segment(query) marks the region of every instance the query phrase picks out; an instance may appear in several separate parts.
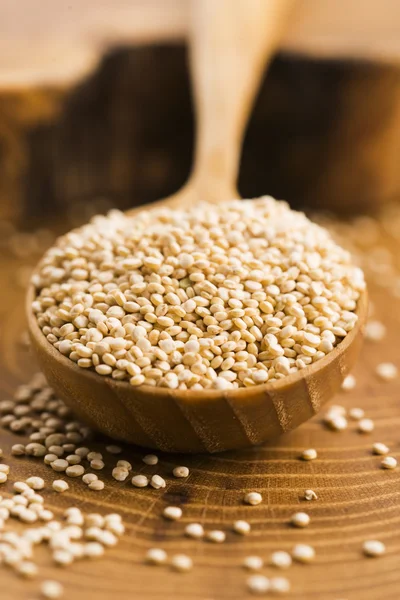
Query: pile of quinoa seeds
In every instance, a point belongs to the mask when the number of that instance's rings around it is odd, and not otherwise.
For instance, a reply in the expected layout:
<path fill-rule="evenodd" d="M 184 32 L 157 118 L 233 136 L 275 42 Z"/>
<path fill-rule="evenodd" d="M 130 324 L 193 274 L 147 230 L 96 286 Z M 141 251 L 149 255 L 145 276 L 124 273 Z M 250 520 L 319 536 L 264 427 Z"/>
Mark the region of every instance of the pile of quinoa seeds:
<path fill-rule="evenodd" d="M 129 382 L 134 386 L 145 385 L 194 390 L 248 387 L 282 378 L 323 358 L 351 331 L 357 320 L 355 312 L 358 298 L 365 285 L 363 272 L 351 263 L 350 254 L 336 244 L 325 229 L 311 222 L 304 214 L 291 210 L 287 204 L 267 196 L 254 200 L 232 201 L 221 206 L 202 204 L 188 210 L 154 209 L 129 217 L 113 209 L 107 216 L 95 216 L 90 223 L 63 236 L 45 255 L 32 279 L 36 292 L 32 307 L 44 336 L 63 354 L 83 368 L 94 369 L 98 374 Z"/>

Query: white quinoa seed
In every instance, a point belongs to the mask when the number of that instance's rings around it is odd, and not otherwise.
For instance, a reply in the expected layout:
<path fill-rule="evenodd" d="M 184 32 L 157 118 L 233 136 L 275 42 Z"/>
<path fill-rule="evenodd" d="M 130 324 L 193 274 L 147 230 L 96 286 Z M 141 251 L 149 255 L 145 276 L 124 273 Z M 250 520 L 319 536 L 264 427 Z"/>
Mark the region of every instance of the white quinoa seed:
<path fill-rule="evenodd" d="M 58 549 L 53 552 L 53 559 L 58 565 L 62 566 L 66 566 L 71 565 L 74 559 L 73 554 L 67 550 L 63 549 Z"/>
<path fill-rule="evenodd" d="M 312 449 L 307 449 L 302 451 L 301 455 L 301 459 L 305 460 L 306 461 L 311 461 L 316 459 L 318 455 L 317 456 L 317 452 L 315 449 L 311 448 Z"/>
<path fill-rule="evenodd" d="M 364 335 L 365 339 L 370 340 L 368 341 L 378 342 L 383 340 L 386 334 L 386 328 L 383 323 L 375 320 L 367 321 L 364 331 Z"/>
<path fill-rule="evenodd" d="M 374 429 L 374 422 L 370 419 L 366 418 L 362 418 L 358 423 L 358 431 L 361 433 L 371 433 Z"/>
<path fill-rule="evenodd" d="M 178 466 L 173 469 L 173 476 L 177 478 L 185 478 L 189 476 L 189 471 L 188 467 L 184 466 Z"/>
<path fill-rule="evenodd" d="M 292 563 L 292 559 L 289 553 L 284 551 L 277 551 L 273 553 L 272 553 L 270 561 L 273 566 L 280 568 L 285 569 L 290 567 Z"/>
<path fill-rule="evenodd" d="M 297 561 L 297 562 L 308 563 L 314 560 L 315 556 L 315 551 L 313 547 L 305 544 L 296 544 L 292 550 L 292 555 L 293 559 Z"/>
<path fill-rule="evenodd" d="M 385 553 L 386 549 L 384 544 L 377 540 L 368 540 L 363 543 L 362 549 L 365 555 L 369 557 L 377 557 L 381 556 Z"/>
<path fill-rule="evenodd" d="M 304 494 L 304 498 L 308 501 L 317 500 L 318 498 L 318 497 L 315 491 L 311 489 L 307 489 L 309 490 L 305 490 Z"/>
<path fill-rule="evenodd" d="M 245 558 L 243 562 L 243 567 L 251 571 L 257 571 L 262 569 L 264 565 L 264 562 L 262 558 L 258 556 L 253 556 L 252 555 L 245 557 Z"/>
<path fill-rule="evenodd" d="M 82 477 L 82 481 L 86 484 L 88 485 L 93 482 L 97 480 L 98 480 L 98 478 L 97 474 L 91 473 L 85 473 Z"/>
<path fill-rule="evenodd" d="M 11 449 L 11 454 L 15 456 L 21 456 L 25 455 L 25 447 L 24 445 L 19 443 L 20 444 L 14 444 Z"/>
<path fill-rule="evenodd" d="M 0 484 L 6 483 L 8 478 L 6 473 L 4 472 L 0 472 Z"/>
<path fill-rule="evenodd" d="M 171 557 L 171 565 L 172 569 L 182 573 L 190 571 L 193 567 L 193 563 L 192 559 L 188 556 L 184 554 L 178 554 Z"/>
<path fill-rule="evenodd" d="M 390 381 L 396 378 L 398 374 L 398 370 L 396 366 L 392 363 L 381 363 L 377 365 L 376 369 L 376 373 L 379 378 L 385 381 Z"/>
<path fill-rule="evenodd" d="M 164 549 L 158 548 L 150 548 L 146 554 L 146 562 L 154 565 L 158 565 L 165 564 L 167 560 L 167 554 Z"/>
<path fill-rule="evenodd" d="M 385 455 L 389 453 L 389 448 L 383 443 L 377 442 L 373 444 L 372 449 L 373 453 L 379 455 Z"/>
<path fill-rule="evenodd" d="M 342 383 L 341 388 L 344 391 L 349 391 L 353 390 L 356 386 L 356 380 L 354 376 L 355 375 L 349 375 L 347 376 L 346 376 Z"/>
<path fill-rule="evenodd" d="M 132 478 L 131 482 L 134 487 L 142 488 L 148 486 L 149 482 L 148 478 L 144 475 L 136 475 Z"/>
<path fill-rule="evenodd" d="M 253 575 L 247 578 L 247 587 L 250 593 L 256 595 L 263 595 L 267 593 L 270 589 L 270 580 L 266 576 L 262 575 Z"/>
<path fill-rule="evenodd" d="M 198 523 L 191 523 L 185 526 L 185 535 L 191 538 L 196 539 L 200 539 L 204 537 L 204 529 L 202 525 Z"/>
<path fill-rule="evenodd" d="M 101 543 L 97 542 L 87 542 L 84 546 L 84 556 L 90 558 L 94 558 L 101 557 L 104 553 L 105 552 L 104 547 Z"/>
<path fill-rule="evenodd" d="M 133 470 L 132 469 L 132 467 L 131 463 L 125 460 L 118 460 L 117 465 L 115 466 L 120 467 L 127 469 L 129 471 Z"/>
<path fill-rule="evenodd" d="M 65 473 L 68 477 L 78 477 L 82 476 L 85 472 L 85 470 L 83 466 L 78 464 L 74 465 L 71 465 L 66 468 Z"/>
<path fill-rule="evenodd" d="M 69 465 L 68 461 L 67 461 L 64 459 L 58 459 L 51 463 L 51 467 L 54 471 L 59 472 L 64 472 L 67 468 Z"/>
<path fill-rule="evenodd" d="M 105 485 L 103 481 L 97 479 L 92 481 L 88 484 L 89 489 L 93 490 L 94 491 L 100 491 L 104 489 Z"/>
<path fill-rule="evenodd" d="M 112 477 L 117 481 L 123 482 L 124 481 L 129 477 L 129 472 L 127 469 L 120 467 L 115 467 L 112 472 Z"/>
<path fill-rule="evenodd" d="M 52 484 L 53 491 L 54 490 L 60 493 L 64 492 L 69 489 L 69 485 L 66 481 L 62 480 L 54 480 Z"/>
<path fill-rule="evenodd" d="M 38 571 L 38 569 L 35 563 L 28 561 L 24 561 L 18 564 L 17 570 L 18 574 L 23 577 L 28 579 L 33 578 L 37 575 Z"/>
<path fill-rule="evenodd" d="M 211 542 L 216 543 L 222 543 L 225 541 L 226 537 L 226 533 L 220 530 L 212 530 L 206 533 L 206 539 Z"/>
<path fill-rule="evenodd" d="M 169 507 L 165 507 L 163 511 L 163 515 L 166 519 L 175 521 L 180 519 L 182 516 L 182 510 L 180 507 L 174 506 L 167 506 Z"/>
<path fill-rule="evenodd" d="M 244 497 L 244 501 L 245 503 L 253 506 L 257 505 L 261 503 L 263 499 L 261 494 L 257 492 L 248 492 Z"/>
<path fill-rule="evenodd" d="M 18 493 L 21 493 L 27 490 L 31 489 L 26 482 L 19 481 L 15 481 L 13 485 L 13 490 Z"/>
<path fill-rule="evenodd" d="M 359 421 L 360 420 L 364 418 L 365 412 L 362 408 L 358 408 L 357 407 L 349 409 L 349 417 L 353 420 Z"/>
<path fill-rule="evenodd" d="M 297 512 L 292 515 L 291 520 L 291 524 L 296 527 L 302 528 L 307 527 L 310 523 L 310 518 L 308 514 L 304 512 Z"/>
<path fill-rule="evenodd" d="M 173 389 L 237 389 L 279 379 L 308 365 L 329 353 L 355 327 L 357 302 L 365 287 L 362 271 L 353 265 L 349 253 L 338 246 L 327 231 L 309 221 L 305 215 L 291 210 L 286 203 L 265 197 L 250 201 L 234 200 L 222 207 L 202 203 L 186 210 L 163 208 L 140 212 L 133 218 L 114 210 L 106 216 L 96 216 L 86 225 L 63 236 L 45 254 L 32 278 L 36 293 L 32 308 L 40 327 L 50 343 L 81 367 L 94 369 L 99 375 L 127 381 L 132 385 L 160 385 Z M 233 344 L 228 357 L 213 352 L 218 338 L 218 347 Z M 302 238 L 307 239 L 307 245 L 297 243 Z"/>
<path fill-rule="evenodd" d="M 161 489 L 166 487 L 166 483 L 164 479 L 161 476 L 157 475 L 153 475 L 151 478 L 150 483 L 151 487 L 152 487 L 155 489 Z"/>
<path fill-rule="evenodd" d="M 270 581 L 270 590 L 272 594 L 287 594 L 290 590 L 290 584 L 289 580 L 283 577 L 273 577 Z"/>
<path fill-rule="evenodd" d="M 344 416 L 338 415 L 329 419 L 325 419 L 325 423 L 329 426 L 328 427 L 334 431 L 343 431 L 347 428 L 348 424 L 347 420 Z"/>
<path fill-rule="evenodd" d="M 143 460 L 144 463 L 148 465 L 156 465 L 158 462 L 158 458 L 157 456 L 153 454 L 148 454 L 150 455 L 145 455 L 142 460 Z"/>
<path fill-rule="evenodd" d="M 64 591 L 63 586 L 59 582 L 51 580 L 44 580 L 41 585 L 41 593 L 44 598 L 51 600 L 55 600 L 59 598 L 63 595 Z"/>
<path fill-rule="evenodd" d="M 398 463 L 397 462 L 396 458 L 390 456 L 386 456 L 382 459 L 381 464 L 382 468 L 385 469 L 392 470 L 396 468 Z"/>
<path fill-rule="evenodd" d="M 95 470 L 101 470 L 104 468 L 105 464 L 102 459 L 92 459 L 90 462 L 90 467 Z"/>
<path fill-rule="evenodd" d="M 246 535 L 250 532 L 251 528 L 251 525 L 246 521 L 242 520 L 238 520 L 234 522 L 233 527 L 234 532 L 235 532 L 242 535 Z"/>
<path fill-rule="evenodd" d="M 121 453 L 122 453 L 122 449 L 120 446 L 114 445 L 107 445 L 106 448 L 107 452 L 111 453 L 109 454 L 117 455 Z"/>

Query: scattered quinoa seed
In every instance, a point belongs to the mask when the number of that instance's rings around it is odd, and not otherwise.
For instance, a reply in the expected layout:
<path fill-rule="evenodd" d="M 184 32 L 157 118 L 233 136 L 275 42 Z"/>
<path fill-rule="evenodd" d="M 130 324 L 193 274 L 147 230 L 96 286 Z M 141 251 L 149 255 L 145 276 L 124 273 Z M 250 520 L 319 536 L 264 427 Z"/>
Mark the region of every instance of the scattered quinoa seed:
<path fill-rule="evenodd" d="M 397 466 L 397 462 L 396 458 L 390 456 L 386 456 L 382 459 L 381 464 L 382 468 L 385 469 L 392 470 L 396 468 Z"/>
<path fill-rule="evenodd" d="M 189 473 L 189 469 L 185 466 L 178 466 L 173 469 L 173 476 L 177 478 L 184 478 L 188 477 Z"/>
<path fill-rule="evenodd" d="M 184 554 L 176 554 L 178 555 L 174 555 L 171 559 L 171 567 L 175 570 L 181 572 L 185 572 L 190 571 L 193 567 L 193 563 L 192 559 L 188 556 Z"/>
<path fill-rule="evenodd" d="M 133 486 L 140 488 L 147 487 L 149 483 L 148 478 L 144 475 L 136 475 L 132 478 L 131 482 Z"/>
<path fill-rule="evenodd" d="M 244 502 L 247 504 L 254 506 L 260 504 L 262 501 L 262 496 L 260 493 L 256 492 L 248 492 L 244 497 Z"/>
<path fill-rule="evenodd" d="M 376 373 L 379 378 L 385 381 L 389 381 L 394 379 L 397 377 L 398 371 L 397 367 L 392 363 L 380 363 L 376 368 Z"/>
<path fill-rule="evenodd" d="M 375 320 L 370 320 L 372 321 L 368 321 L 365 327 L 364 334 L 365 339 L 375 342 L 379 342 L 385 337 L 386 333 L 386 328 L 383 323 Z"/>
<path fill-rule="evenodd" d="M 41 586 L 41 592 L 43 597 L 47 599 L 54 600 L 60 598 L 63 594 L 63 586 L 59 582 L 51 580 L 44 580 Z"/>
<path fill-rule="evenodd" d="M 158 462 L 158 458 L 156 455 L 152 454 L 149 454 L 145 456 L 142 459 L 145 464 L 150 465 L 152 466 L 157 464 Z"/>
<path fill-rule="evenodd" d="M 354 376 L 355 375 L 349 375 L 347 376 L 346 376 L 342 383 L 341 387 L 343 391 L 350 391 L 354 389 L 356 385 L 356 380 Z"/>
<path fill-rule="evenodd" d="M 308 514 L 303 512 L 298 512 L 294 514 L 293 514 L 291 518 L 291 524 L 296 527 L 302 528 L 307 527 L 310 523 L 310 518 Z"/>
<path fill-rule="evenodd" d="M 363 418 L 358 423 L 358 431 L 361 433 L 371 433 L 374 429 L 374 423 L 371 419 Z"/>
<path fill-rule="evenodd" d="M 273 577 L 270 581 L 270 589 L 272 594 L 285 594 L 289 592 L 291 587 L 290 584 L 289 580 L 283 577 Z"/>
<path fill-rule="evenodd" d="M 328 427 L 334 431 L 342 431 L 346 429 L 347 429 L 348 424 L 347 420 L 344 416 L 338 415 L 326 420 L 325 419 L 325 423 L 329 426 Z"/>
<path fill-rule="evenodd" d="M 18 565 L 17 570 L 19 575 L 23 577 L 28 579 L 33 578 L 37 575 L 38 571 L 37 565 L 32 562 L 28 561 L 23 561 Z"/>
<path fill-rule="evenodd" d="M 45 487 L 45 483 L 43 479 L 39 477 L 31 476 L 33 477 L 29 477 L 26 481 L 27 485 L 34 490 L 40 490 L 44 488 Z"/>
<path fill-rule="evenodd" d="M 214 543 L 222 543 L 225 541 L 226 537 L 226 533 L 220 530 L 212 530 L 208 532 L 207 531 L 206 538 L 207 540 Z"/>
<path fill-rule="evenodd" d="M 111 454 L 116 455 L 122 453 L 122 449 L 120 446 L 114 445 L 110 445 L 106 446 L 106 451 L 110 453 Z"/>
<path fill-rule="evenodd" d="M 264 562 L 262 558 L 258 556 L 246 556 L 243 562 L 243 567 L 251 571 L 256 571 L 261 570 L 264 565 Z"/>
<path fill-rule="evenodd" d="M 19 444 L 14 444 L 11 449 L 11 454 L 15 456 L 21 456 L 25 455 L 25 447 L 23 444 L 17 443 Z"/>
<path fill-rule="evenodd" d="M 373 444 L 372 449 L 373 453 L 379 455 L 385 455 L 389 453 L 389 449 L 385 444 L 378 442 Z"/>
<path fill-rule="evenodd" d="M 87 473 L 83 475 L 82 480 L 85 484 L 89 485 L 91 483 L 97 480 L 98 480 L 98 476 L 96 474 L 92 473 Z"/>
<path fill-rule="evenodd" d="M 306 461 L 311 461 L 316 459 L 317 457 L 317 451 L 314 449 L 307 449 L 302 451 L 301 458 Z"/>
<path fill-rule="evenodd" d="M 161 476 L 157 475 L 153 475 L 150 481 L 150 484 L 153 488 L 158 489 L 164 488 L 166 487 L 166 483 L 164 479 Z"/>
<path fill-rule="evenodd" d="M 54 480 L 52 484 L 52 487 L 56 492 L 60 492 L 61 493 L 69 489 L 69 485 L 66 481 L 62 480 Z"/>
<path fill-rule="evenodd" d="M 289 553 L 288 553 L 284 551 L 275 551 L 271 556 L 271 561 L 270 559 L 271 565 L 272 565 L 276 567 L 285 569 L 290 567 L 292 563 L 292 559 Z"/>
<path fill-rule="evenodd" d="M 296 544 L 292 550 L 292 556 L 294 560 L 304 563 L 308 563 L 315 559 L 315 552 L 314 548 L 308 545 L 304 544 Z"/>
<path fill-rule="evenodd" d="M 125 481 L 129 476 L 129 471 L 126 469 L 122 467 L 115 467 L 112 472 L 112 477 L 117 481 Z"/>
<path fill-rule="evenodd" d="M 266 576 L 262 575 L 251 575 L 247 580 L 247 585 L 248 589 L 252 594 L 257 595 L 262 595 L 267 593 L 270 589 L 270 580 Z"/>
<path fill-rule="evenodd" d="M 146 562 L 147 562 L 154 565 L 158 565 L 165 564 L 167 560 L 167 554 L 163 549 L 157 548 L 153 548 L 149 549 L 146 555 Z"/>
<path fill-rule="evenodd" d="M 365 412 L 362 408 L 356 408 L 358 407 L 354 408 L 351 408 L 349 411 L 349 417 L 353 420 L 359 421 L 360 420 L 364 418 Z"/>
<path fill-rule="evenodd" d="M 317 500 L 318 498 L 318 497 L 314 490 L 309 489 L 304 491 L 304 498 L 308 501 Z"/>
<path fill-rule="evenodd" d="M 198 523 L 189 523 L 185 528 L 185 535 L 194 539 L 200 539 L 204 537 L 204 529 L 202 525 Z"/>
<path fill-rule="evenodd" d="M 179 507 L 173 506 L 169 506 L 163 509 L 163 516 L 168 519 L 174 521 L 179 520 L 182 516 L 182 509 Z"/>
<path fill-rule="evenodd" d="M 382 556 L 385 552 L 386 549 L 384 544 L 381 542 L 377 540 L 368 540 L 363 543 L 363 547 L 362 548 L 365 555 L 371 557 L 377 557 Z"/>
<path fill-rule="evenodd" d="M 82 465 L 76 464 L 78 465 L 72 465 L 67 467 L 65 471 L 66 475 L 69 477 L 79 477 L 83 475 L 85 471 L 84 467 Z"/>
<path fill-rule="evenodd" d="M 251 528 L 250 524 L 246 521 L 242 520 L 238 520 L 234 522 L 233 527 L 234 532 L 235 532 L 242 535 L 246 535 L 250 532 Z"/>
<path fill-rule="evenodd" d="M 105 485 L 103 481 L 97 479 L 90 482 L 88 486 L 89 488 L 90 489 L 94 491 L 100 491 L 104 489 Z"/>

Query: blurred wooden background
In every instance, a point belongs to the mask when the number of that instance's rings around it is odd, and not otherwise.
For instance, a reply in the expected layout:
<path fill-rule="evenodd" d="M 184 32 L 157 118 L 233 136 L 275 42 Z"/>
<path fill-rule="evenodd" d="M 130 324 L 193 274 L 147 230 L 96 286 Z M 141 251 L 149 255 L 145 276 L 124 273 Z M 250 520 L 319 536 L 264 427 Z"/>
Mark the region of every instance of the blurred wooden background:
<path fill-rule="evenodd" d="M 0 7 L 0 212 L 3 218 L 32 219 L 65 211 L 83 214 L 105 209 L 108 204 L 126 208 L 155 200 L 178 189 L 189 175 L 193 144 L 193 120 L 186 48 L 189 3 L 185 0 L 115 1 L 110 12 L 109 2 L 29 0 L 18 3 L 2 0 Z M 400 6 L 396 1 L 368 2 L 338 0 L 334 6 L 326 0 L 297 0 L 280 53 L 265 76 L 245 139 L 239 185 L 242 196 L 255 196 L 267 193 L 289 200 L 293 205 L 350 211 L 369 210 L 400 196 L 400 35 Z"/>

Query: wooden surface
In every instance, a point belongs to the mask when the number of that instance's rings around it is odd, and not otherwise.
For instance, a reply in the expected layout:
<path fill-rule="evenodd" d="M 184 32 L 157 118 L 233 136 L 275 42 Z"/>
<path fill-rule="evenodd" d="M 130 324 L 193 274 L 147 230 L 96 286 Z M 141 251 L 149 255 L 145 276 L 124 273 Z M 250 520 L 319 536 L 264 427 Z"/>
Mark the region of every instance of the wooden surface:
<path fill-rule="evenodd" d="M 371 444 L 377 440 L 390 446 L 392 455 L 400 459 L 400 426 L 399 381 L 384 384 L 375 377 L 374 370 L 379 361 L 390 360 L 400 366 L 399 334 L 400 330 L 399 301 L 390 291 L 398 283 L 400 240 L 396 241 L 399 219 L 397 210 L 397 221 L 389 214 L 379 236 L 373 242 L 369 262 L 374 274 L 370 282 L 370 295 L 375 308 L 375 318 L 381 319 L 388 328 L 386 340 L 379 343 L 366 342 L 355 370 L 358 385 L 354 391 L 338 395 L 334 401 L 348 408 L 362 406 L 375 423 L 375 432 L 361 436 L 356 431 L 356 424 L 351 422 L 347 432 L 335 433 L 323 428 L 320 415 L 272 444 L 250 450 L 210 456 L 200 455 L 190 457 L 161 455 L 158 467 L 146 467 L 141 461 L 143 450 L 126 448 L 122 456 L 132 461 L 137 472 L 158 473 L 167 477 L 167 488 L 161 491 L 135 489 L 128 483 L 116 483 L 109 474 L 115 459 L 107 459 L 107 468 L 101 474 L 107 484 L 103 492 L 89 492 L 81 481 L 70 480 L 70 490 L 61 495 L 45 489 L 46 503 L 57 513 L 74 502 L 85 511 L 120 512 L 128 528 L 122 542 L 102 559 L 91 562 L 82 561 L 65 570 L 52 566 L 47 550 L 40 552 L 40 579 L 50 577 L 64 582 L 66 599 L 83 600 L 90 598 L 132 600 L 219 600 L 248 598 L 245 583 L 247 574 L 240 565 L 245 556 L 256 553 L 267 559 L 273 550 L 289 550 L 297 541 L 312 544 L 318 553 L 314 564 L 293 566 L 283 573 L 270 567 L 263 569 L 264 574 L 288 576 L 293 587 L 289 597 L 295 600 L 398 600 L 400 593 L 400 470 L 386 471 L 379 468 L 381 458 L 371 455 Z M 0 308 L 0 379 L 1 399 L 9 397 L 19 383 L 27 382 L 36 367 L 29 353 L 19 342 L 24 329 L 24 291 L 19 284 L 25 273 L 20 268 L 28 259 L 17 258 L 6 248 L 2 248 L 0 264 L 1 303 Z M 10 482 L 1 487 L 1 494 L 9 492 L 13 481 L 38 473 L 50 482 L 57 476 L 39 460 L 10 458 L 10 448 L 19 438 L 1 429 L 0 440 L 6 462 L 11 465 Z M 168 567 L 150 567 L 142 563 L 146 549 L 159 545 L 170 553 L 185 552 L 192 556 L 195 566 L 190 574 L 172 573 Z M 1 568 L 1 600 L 31 600 L 38 597 L 39 580 L 27 583 Z M 182 533 L 184 524 L 198 520 L 208 528 L 221 528 L 228 532 L 224 546 L 185 539 Z M 387 545 L 386 555 L 378 559 L 366 559 L 360 548 L 365 539 L 379 539 Z M 312 517 L 308 529 L 296 530 L 287 525 L 290 517 L 296 510 L 305 510 Z M 160 515 L 167 504 L 181 504 L 185 513 L 181 522 L 167 523 Z M 252 533 L 243 539 L 230 531 L 233 519 L 246 518 L 252 525 Z M 245 491 L 260 490 L 265 502 L 252 508 L 241 503 Z M 175 464 L 186 464 L 192 471 L 187 481 L 173 479 L 169 473 Z M 317 448 L 319 458 L 309 463 L 298 460 L 299 452 L 308 447 Z M 317 502 L 302 501 L 304 489 L 313 488 L 319 496 Z M 10 243 L 21 253 L 29 251 L 30 238 L 23 238 L 24 244 Z M 363 243 L 368 241 L 366 233 L 358 227 L 349 229 L 349 233 L 358 231 Z M 2 223 L 2 243 L 9 227 Z M 35 262 L 37 257 L 31 250 L 29 261 Z"/>

